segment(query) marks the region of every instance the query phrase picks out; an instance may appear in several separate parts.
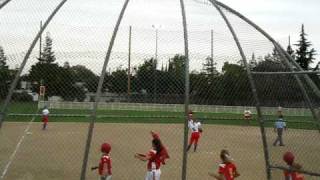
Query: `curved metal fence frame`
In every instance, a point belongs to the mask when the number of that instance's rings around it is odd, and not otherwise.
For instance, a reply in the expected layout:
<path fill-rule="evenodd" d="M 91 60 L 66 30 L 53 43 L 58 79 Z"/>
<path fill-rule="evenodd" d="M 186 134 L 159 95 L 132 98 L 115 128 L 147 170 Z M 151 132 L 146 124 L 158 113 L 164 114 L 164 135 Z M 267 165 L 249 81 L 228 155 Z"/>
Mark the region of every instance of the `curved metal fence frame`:
<path fill-rule="evenodd" d="M 310 73 L 302 71 L 302 69 L 292 58 L 271 36 L 250 20 L 235 10 L 220 2 L 215 0 L 209 0 L 219 13 L 226 24 L 238 48 L 240 55 L 245 66 L 247 75 L 249 80 L 256 106 L 255 108 L 258 116 L 258 118 L 264 151 L 264 155 L 267 178 L 268 180 L 272 179 L 271 174 L 271 169 L 279 169 L 290 170 L 283 167 L 274 166 L 270 163 L 269 150 L 266 139 L 265 124 L 264 126 L 265 121 L 262 115 L 260 101 L 258 96 L 254 79 L 252 76 L 255 72 L 251 72 L 247 60 L 237 36 L 236 32 L 233 29 L 232 25 L 221 9 L 222 8 L 227 10 L 231 13 L 247 23 L 269 40 L 275 47 L 284 61 L 284 62 L 290 70 L 298 84 L 303 95 L 303 97 L 309 108 L 320 133 L 320 119 L 313 106 L 305 88 L 303 86 L 301 81 L 303 77 L 318 97 L 320 97 L 320 91 L 307 74 Z M 81 180 L 86 180 L 86 174 L 88 159 L 95 121 L 97 117 L 97 111 L 99 104 L 99 100 L 104 79 L 115 39 L 122 19 L 124 15 L 129 2 L 129 0 L 125 0 L 117 21 L 115 28 L 114 26 L 112 37 L 109 44 L 99 80 L 98 87 L 95 96 L 95 100 L 92 106 L 87 137 L 81 172 Z M 186 174 L 187 164 L 187 154 L 186 150 L 187 148 L 188 128 L 187 123 L 188 123 L 189 97 L 190 86 L 189 71 L 189 52 L 188 41 L 187 18 L 183 0 L 180 1 L 182 24 L 184 35 L 184 54 L 186 58 L 185 75 L 185 92 L 184 109 L 185 117 L 184 130 L 183 155 L 181 179 L 186 180 L 187 178 Z M 0 113 L 0 129 L 5 118 L 7 108 L 11 100 L 13 92 L 24 69 L 30 55 L 34 48 L 36 43 L 45 29 L 67 0 L 62 0 L 58 6 L 54 10 L 45 22 L 35 37 L 30 46 L 11 85 L 10 89 Z M 314 172 L 300 171 L 302 173 L 314 176 L 319 176 L 319 174 Z M 7 0 L 0 5 L 1 10 L 11 0 Z M 294 71 L 293 66 L 297 68 L 299 71 Z M 266 73 L 261 73 L 261 75 L 266 75 Z M 273 74 L 271 71 L 269 75 Z"/>

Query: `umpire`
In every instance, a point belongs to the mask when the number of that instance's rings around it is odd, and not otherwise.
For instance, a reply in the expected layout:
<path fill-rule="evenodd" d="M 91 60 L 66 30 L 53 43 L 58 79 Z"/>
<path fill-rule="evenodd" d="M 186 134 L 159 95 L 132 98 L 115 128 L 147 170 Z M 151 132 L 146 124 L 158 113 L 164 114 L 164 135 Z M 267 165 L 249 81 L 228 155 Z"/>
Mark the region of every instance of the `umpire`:
<path fill-rule="evenodd" d="M 277 121 L 275 123 L 274 131 L 277 132 L 277 137 L 273 144 L 273 146 L 276 146 L 279 141 L 280 145 L 280 146 L 284 146 L 282 137 L 284 129 L 285 131 L 286 129 L 286 124 L 283 119 L 283 115 L 280 114 L 278 117 Z"/>

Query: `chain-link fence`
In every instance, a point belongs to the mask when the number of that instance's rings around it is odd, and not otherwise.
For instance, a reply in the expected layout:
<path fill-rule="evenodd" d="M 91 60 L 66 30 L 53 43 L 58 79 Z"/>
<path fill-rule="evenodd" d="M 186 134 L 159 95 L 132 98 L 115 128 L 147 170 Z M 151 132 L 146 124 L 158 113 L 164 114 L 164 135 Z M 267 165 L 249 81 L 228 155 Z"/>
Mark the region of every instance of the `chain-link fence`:
<path fill-rule="evenodd" d="M 1 109 L 0 150 L 0 179 L 98 179 L 98 171 L 91 171 L 90 167 L 97 166 L 101 156 L 100 145 L 105 142 L 111 143 L 112 171 L 113 179 L 143 179 L 147 171 L 146 163 L 134 158 L 135 153 L 146 153 L 152 147 L 150 131 L 158 132 L 163 144 L 167 147 L 170 157 L 166 164 L 161 166 L 161 179 L 210 179 L 209 173 L 218 173 L 221 149 L 228 149 L 240 174 L 239 179 L 281 179 L 287 167 L 281 156 L 288 150 L 294 153 L 296 162 L 302 165 L 301 171 L 309 179 L 316 179 L 320 172 L 319 139 L 319 79 L 316 73 L 303 71 L 287 53 L 273 39 L 251 22 L 227 6 L 216 1 L 185 1 L 188 42 L 188 54 L 185 50 L 185 39 L 181 17 L 181 5 L 179 1 L 163 0 L 141 0 L 129 2 L 93 0 L 89 1 L 21 0 L 17 1 L 1 1 L 0 16 L 0 105 Z M 185 131 L 188 109 L 192 110 L 194 118 L 200 121 L 203 130 L 196 151 L 193 146 L 186 152 L 192 129 Z M 278 134 L 274 132 L 274 124 L 278 122 L 279 114 L 283 116 L 288 130 L 283 132 L 283 146 L 273 146 Z M 43 114 L 45 107 L 49 110 L 49 121 L 45 128 Z M 244 118 L 244 111 L 250 111 L 251 116 Z M 188 138 L 183 135 L 189 131 Z"/>

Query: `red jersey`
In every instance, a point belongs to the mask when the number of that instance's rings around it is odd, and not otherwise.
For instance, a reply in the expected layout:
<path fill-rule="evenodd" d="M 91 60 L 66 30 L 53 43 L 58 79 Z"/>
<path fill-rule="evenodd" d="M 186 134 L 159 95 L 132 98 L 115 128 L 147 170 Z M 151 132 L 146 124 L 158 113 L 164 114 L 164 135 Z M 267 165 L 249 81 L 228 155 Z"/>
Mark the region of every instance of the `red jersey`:
<path fill-rule="evenodd" d="M 160 169 L 161 163 L 160 155 L 158 155 L 156 150 L 151 149 L 148 153 L 148 155 L 150 158 L 148 161 L 147 166 L 147 168 L 150 172 L 150 170 L 159 169 Z"/>
<path fill-rule="evenodd" d="M 225 180 L 234 180 L 235 177 L 234 176 L 236 172 L 236 165 L 232 163 L 228 163 L 224 164 L 220 164 L 219 166 L 219 169 L 218 173 L 223 175 L 225 178 Z"/>
<path fill-rule="evenodd" d="M 289 180 L 304 180 L 304 176 L 303 175 L 298 173 L 299 172 L 290 171 L 292 172 L 286 171 L 284 171 L 284 173 L 285 177 L 289 177 Z"/>
<path fill-rule="evenodd" d="M 103 155 L 100 160 L 99 167 L 99 175 L 103 175 L 103 170 L 104 164 L 107 164 L 107 171 L 109 175 L 112 175 L 111 168 L 112 168 L 111 165 L 111 157 L 108 155 Z"/>

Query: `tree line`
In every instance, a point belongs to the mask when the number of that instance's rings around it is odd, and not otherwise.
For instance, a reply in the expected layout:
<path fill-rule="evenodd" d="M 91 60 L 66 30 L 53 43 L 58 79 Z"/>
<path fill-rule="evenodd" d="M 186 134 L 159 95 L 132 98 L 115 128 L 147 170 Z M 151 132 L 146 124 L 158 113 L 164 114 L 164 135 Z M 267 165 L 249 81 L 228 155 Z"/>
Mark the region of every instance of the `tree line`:
<path fill-rule="evenodd" d="M 120 67 L 113 71 L 107 72 L 104 79 L 102 91 L 116 94 L 126 97 L 124 101 L 137 102 L 172 103 L 183 103 L 184 99 L 185 83 L 185 56 L 178 54 L 168 60 L 168 64 L 160 69 L 155 68 L 156 59 L 153 58 L 145 59 L 143 63 L 136 67 L 133 73 L 129 75 L 130 81 L 130 88 L 128 91 L 128 69 Z M 20 80 L 31 82 L 32 92 L 38 92 L 40 86 L 46 86 L 46 98 L 53 96 L 58 96 L 67 101 L 84 101 L 87 93 L 96 93 L 99 76 L 83 65 L 70 66 L 68 62 L 61 66 L 56 62 L 56 58 L 53 50 L 53 40 L 48 34 L 45 39 L 45 44 L 37 63 L 32 66 L 28 73 L 22 76 Z M 216 61 L 211 57 L 208 57 L 202 61 L 202 69 L 198 71 L 194 71 L 190 72 L 190 102 L 197 104 L 243 105 L 254 105 L 253 97 L 246 69 L 240 58 L 238 63 L 230 63 L 226 60 L 221 71 L 216 70 Z M 301 106 L 303 101 L 302 93 L 297 83 L 292 75 L 255 75 L 253 76 L 262 105 L 282 105 Z M 289 43 L 287 51 L 298 64 L 305 70 L 318 70 L 318 65 L 312 69 L 310 64 L 314 63 L 315 49 L 311 48 L 312 44 L 307 40 L 303 25 L 301 26 L 300 39 L 295 45 L 295 51 Z M 255 71 L 279 72 L 290 70 L 284 64 L 278 52 L 274 49 L 271 53 L 257 59 L 253 53 L 249 62 L 250 70 Z M 6 64 L 7 58 L 2 47 L 0 45 L 0 98 L 3 99 L 7 95 L 9 85 L 13 78 L 16 70 L 10 70 Z M 319 78 L 317 75 L 310 75 L 314 82 L 320 87 Z M 312 91 L 308 92 L 312 95 Z"/>

